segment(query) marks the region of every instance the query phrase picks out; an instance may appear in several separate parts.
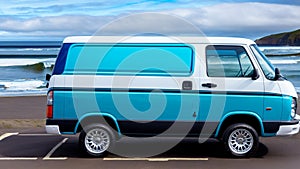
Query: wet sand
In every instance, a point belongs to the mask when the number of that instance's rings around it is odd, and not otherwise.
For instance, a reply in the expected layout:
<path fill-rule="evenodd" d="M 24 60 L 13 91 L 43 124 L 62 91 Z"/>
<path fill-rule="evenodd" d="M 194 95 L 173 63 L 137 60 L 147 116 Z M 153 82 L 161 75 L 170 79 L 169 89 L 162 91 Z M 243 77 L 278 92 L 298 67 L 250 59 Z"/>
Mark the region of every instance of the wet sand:
<path fill-rule="evenodd" d="M 1 120 L 6 119 L 45 119 L 46 101 L 46 96 L 25 96 L 21 97 L 0 97 L 0 118 Z"/>

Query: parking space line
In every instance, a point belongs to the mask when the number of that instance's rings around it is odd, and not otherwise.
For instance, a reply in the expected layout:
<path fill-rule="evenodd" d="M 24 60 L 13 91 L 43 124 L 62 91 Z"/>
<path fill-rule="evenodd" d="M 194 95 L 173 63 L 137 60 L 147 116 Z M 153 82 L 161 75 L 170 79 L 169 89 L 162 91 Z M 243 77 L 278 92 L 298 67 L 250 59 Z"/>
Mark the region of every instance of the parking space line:
<path fill-rule="evenodd" d="M 38 134 L 29 134 L 23 133 L 25 134 L 19 134 L 19 136 L 56 136 L 53 134 L 42 134 L 44 133 Z M 59 135 L 58 134 L 58 136 L 59 136 Z"/>
<path fill-rule="evenodd" d="M 47 160 L 66 160 L 69 158 L 65 157 L 45 157 L 42 159 L 46 161 Z"/>
<path fill-rule="evenodd" d="M 6 161 L 21 160 L 36 160 L 39 158 L 35 157 L 0 157 L 0 161 Z"/>
<path fill-rule="evenodd" d="M 51 158 L 52 154 L 63 144 L 68 140 L 68 138 L 64 138 L 61 142 L 59 142 L 56 146 L 52 148 L 50 152 L 43 158 L 43 160 L 47 160 L 60 159 L 66 160 L 67 158 L 68 157 L 55 158 Z"/>
<path fill-rule="evenodd" d="M 0 141 L 1 141 L 11 136 L 17 135 L 20 133 L 15 132 L 17 133 L 6 133 L 0 136 Z"/>
<path fill-rule="evenodd" d="M 144 161 L 155 162 L 159 162 L 176 161 L 208 161 L 208 158 L 103 158 L 104 161 Z"/>

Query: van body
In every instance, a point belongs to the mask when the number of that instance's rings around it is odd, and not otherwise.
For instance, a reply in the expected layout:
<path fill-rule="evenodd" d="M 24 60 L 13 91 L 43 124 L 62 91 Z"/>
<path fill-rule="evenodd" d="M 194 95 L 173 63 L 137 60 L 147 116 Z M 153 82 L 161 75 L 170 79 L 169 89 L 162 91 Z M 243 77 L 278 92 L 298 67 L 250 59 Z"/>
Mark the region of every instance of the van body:
<path fill-rule="evenodd" d="M 116 140 L 124 136 L 135 137 L 151 137 L 155 136 L 217 138 L 223 142 L 227 151 L 234 156 L 248 157 L 254 154 L 259 144 L 258 138 L 280 135 L 292 135 L 299 132 L 299 122 L 296 118 L 296 113 L 298 96 L 292 83 L 286 80 L 261 52 L 253 41 L 240 38 L 210 37 L 179 37 L 145 36 L 124 37 L 110 36 L 80 36 L 76 37 L 69 37 L 64 40 L 49 81 L 49 89 L 47 99 L 47 111 L 46 132 L 54 134 L 73 134 L 80 133 L 79 142 L 81 149 L 88 154 L 94 156 L 103 156 L 107 151 L 111 150 Z"/>

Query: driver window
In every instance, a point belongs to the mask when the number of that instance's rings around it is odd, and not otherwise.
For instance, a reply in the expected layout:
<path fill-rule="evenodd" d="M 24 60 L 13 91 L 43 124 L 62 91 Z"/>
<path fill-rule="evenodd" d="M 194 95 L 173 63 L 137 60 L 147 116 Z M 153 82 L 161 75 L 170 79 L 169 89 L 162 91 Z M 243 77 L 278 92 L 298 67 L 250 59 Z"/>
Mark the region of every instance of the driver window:
<path fill-rule="evenodd" d="M 247 54 L 244 48 L 240 46 L 231 46 L 209 45 L 211 46 L 207 46 L 206 50 L 207 66 L 207 73 L 209 77 L 251 77 L 254 69 L 248 55 Z"/>

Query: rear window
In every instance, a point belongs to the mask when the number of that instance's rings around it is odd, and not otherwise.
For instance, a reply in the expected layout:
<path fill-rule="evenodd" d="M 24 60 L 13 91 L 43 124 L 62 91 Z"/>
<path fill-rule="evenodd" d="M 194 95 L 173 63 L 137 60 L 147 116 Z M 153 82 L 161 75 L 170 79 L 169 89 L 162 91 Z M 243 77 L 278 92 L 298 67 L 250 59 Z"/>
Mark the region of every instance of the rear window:
<path fill-rule="evenodd" d="M 125 45 L 98 45 L 92 44 L 86 45 L 74 44 L 70 46 L 64 71 L 64 73 L 69 74 L 118 74 L 153 75 L 151 74 L 160 75 L 188 75 L 192 73 L 193 61 L 193 50 L 190 46 L 182 45 L 172 45 L 168 46 L 164 45 L 136 45 L 131 44 Z"/>

